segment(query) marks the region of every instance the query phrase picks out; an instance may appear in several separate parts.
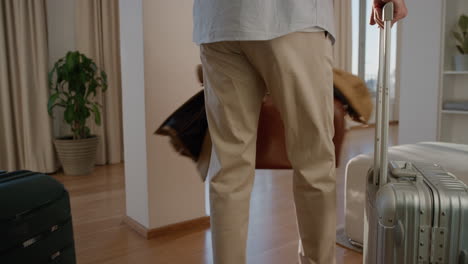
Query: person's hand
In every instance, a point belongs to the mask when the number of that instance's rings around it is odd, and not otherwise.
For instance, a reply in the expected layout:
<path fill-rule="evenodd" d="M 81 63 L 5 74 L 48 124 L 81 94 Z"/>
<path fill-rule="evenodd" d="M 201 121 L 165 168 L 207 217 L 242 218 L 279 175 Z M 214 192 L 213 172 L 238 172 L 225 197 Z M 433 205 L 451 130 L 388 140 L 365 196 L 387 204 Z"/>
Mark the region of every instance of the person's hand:
<path fill-rule="evenodd" d="M 394 20 L 392 21 L 392 25 L 398 21 L 406 17 L 408 13 L 407 6 L 406 8 L 405 0 L 373 0 L 373 4 L 371 16 L 370 21 L 370 25 L 373 25 L 378 24 L 380 28 L 381 26 L 383 29 L 382 10 L 384 5 L 389 2 L 393 2 L 394 4 Z"/>

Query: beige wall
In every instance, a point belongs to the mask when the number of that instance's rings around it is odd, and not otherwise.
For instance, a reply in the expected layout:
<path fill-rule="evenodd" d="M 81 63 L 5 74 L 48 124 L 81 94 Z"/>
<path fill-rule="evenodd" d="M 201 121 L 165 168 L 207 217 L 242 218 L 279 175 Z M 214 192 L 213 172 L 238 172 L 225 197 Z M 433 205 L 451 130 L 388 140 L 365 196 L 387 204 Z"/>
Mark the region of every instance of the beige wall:
<path fill-rule="evenodd" d="M 195 77 L 195 66 L 200 63 L 198 47 L 192 42 L 192 1 L 155 0 L 143 0 L 143 8 L 145 87 L 147 157 L 148 170 L 149 214 L 151 228 L 163 226 L 203 216 L 205 215 L 204 198 L 204 187 L 191 160 L 179 156 L 172 148 L 167 137 L 156 136 L 152 134 L 166 117 L 190 97 L 200 90 Z"/>

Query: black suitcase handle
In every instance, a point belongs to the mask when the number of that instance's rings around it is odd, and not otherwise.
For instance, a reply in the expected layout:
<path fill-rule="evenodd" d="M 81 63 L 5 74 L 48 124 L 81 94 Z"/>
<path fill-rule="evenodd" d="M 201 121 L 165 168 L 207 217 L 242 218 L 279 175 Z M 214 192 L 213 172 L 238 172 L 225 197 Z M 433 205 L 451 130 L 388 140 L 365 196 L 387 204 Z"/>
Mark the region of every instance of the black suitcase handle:
<path fill-rule="evenodd" d="M 464 250 L 460 252 L 459 260 L 459 264 L 468 264 L 468 252 Z"/>
<path fill-rule="evenodd" d="M 19 170 L 21 171 L 17 171 L 8 173 L 0 173 L 0 183 L 2 183 L 14 180 L 21 178 L 30 176 L 36 174 L 38 174 L 37 173 L 25 170 Z"/>

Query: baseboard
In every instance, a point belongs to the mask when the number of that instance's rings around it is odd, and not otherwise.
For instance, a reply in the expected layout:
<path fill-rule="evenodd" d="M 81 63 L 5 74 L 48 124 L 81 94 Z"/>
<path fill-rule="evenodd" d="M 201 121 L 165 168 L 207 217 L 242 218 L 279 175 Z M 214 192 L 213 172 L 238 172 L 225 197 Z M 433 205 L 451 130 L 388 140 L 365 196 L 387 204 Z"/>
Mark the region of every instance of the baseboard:
<path fill-rule="evenodd" d="M 139 223 L 132 218 L 128 216 L 125 216 L 122 222 L 132 229 L 145 238 L 148 239 L 148 229 L 144 226 Z"/>
<path fill-rule="evenodd" d="M 210 227 L 210 217 L 208 216 L 198 218 L 186 221 L 165 226 L 157 228 L 152 229 L 148 229 L 130 217 L 126 215 L 122 221 L 132 229 L 142 236 L 147 239 L 151 239 L 157 237 L 178 233 L 188 233 L 196 231 L 204 230 Z"/>

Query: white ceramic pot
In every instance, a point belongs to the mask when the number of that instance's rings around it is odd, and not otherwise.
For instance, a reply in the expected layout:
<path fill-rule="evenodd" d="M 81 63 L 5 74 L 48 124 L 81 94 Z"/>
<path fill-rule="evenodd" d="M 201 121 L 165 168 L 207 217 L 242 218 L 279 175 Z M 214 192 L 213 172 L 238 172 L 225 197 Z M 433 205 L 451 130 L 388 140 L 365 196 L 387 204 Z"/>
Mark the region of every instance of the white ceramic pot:
<path fill-rule="evenodd" d="M 66 175 L 85 175 L 90 174 L 93 170 L 95 163 L 96 159 L 96 155 L 99 139 L 97 136 L 95 136 L 85 139 L 73 140 L 69 138 L 56 139 L 54 142 L 61 163 L 64 171 Z"/>
<path fill-rule="evenodd" d="M 455 55 L 454 58 L 454 62 L 455 70 L 458 71 L 468 71 L 468 54 L 463 54 L 465 55 Z"/>

